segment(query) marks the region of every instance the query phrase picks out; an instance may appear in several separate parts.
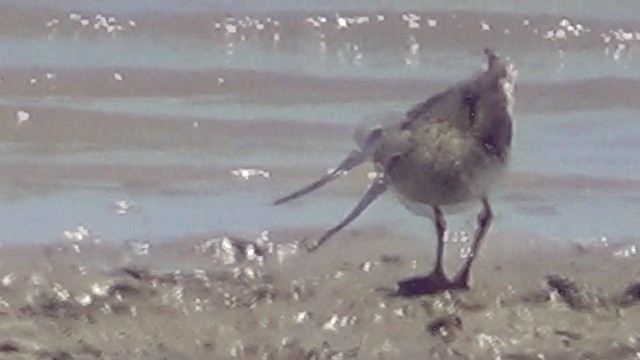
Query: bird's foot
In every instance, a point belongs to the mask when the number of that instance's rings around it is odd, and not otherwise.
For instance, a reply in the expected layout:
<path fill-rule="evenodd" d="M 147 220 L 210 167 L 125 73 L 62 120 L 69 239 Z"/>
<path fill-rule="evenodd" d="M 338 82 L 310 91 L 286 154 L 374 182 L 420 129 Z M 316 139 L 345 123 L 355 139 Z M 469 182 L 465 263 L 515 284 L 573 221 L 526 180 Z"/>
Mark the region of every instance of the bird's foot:
<path fill-rule="evenodd" d="M 469 270 L 466 266 L 458 273 L 450 283 L 451 289 L 468 290 L 469 288 Z"/>
<path fill-rule="evenodd" d="M 452 288 L 452 283 L 447 279 L 443 273 L 435 272 L 425 277 L 418 277 L 412 278 L 398 282 L 398 289 L 394 295 L 402 297 L 412 297 L 443 292 Z"/>

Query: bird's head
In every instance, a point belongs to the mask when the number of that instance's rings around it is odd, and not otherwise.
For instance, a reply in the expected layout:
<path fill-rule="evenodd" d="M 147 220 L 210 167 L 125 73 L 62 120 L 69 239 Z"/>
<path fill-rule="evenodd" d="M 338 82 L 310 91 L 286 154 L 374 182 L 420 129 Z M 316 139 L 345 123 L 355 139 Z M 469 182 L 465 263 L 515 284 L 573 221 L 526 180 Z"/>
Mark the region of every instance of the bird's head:
<path fill-rule="evenodd" d="M 514 90 L 516 71 L 512 64 L 502 59 L 495 52 L 485 48 L 485 53 L 487 57 L 487 69 L 482 73 L 466 81 L 459 83 L 445 91 L 435 95 L 424 102 L 415 106 L 407 112 L 407 119 L 411 121 L 418 120 L 439 122 L 444 121 L 454 126 L 464 129 L 477 129 L 481 131 L 495 122 L 511 121 L 511 111 L 514 100 Z"/>

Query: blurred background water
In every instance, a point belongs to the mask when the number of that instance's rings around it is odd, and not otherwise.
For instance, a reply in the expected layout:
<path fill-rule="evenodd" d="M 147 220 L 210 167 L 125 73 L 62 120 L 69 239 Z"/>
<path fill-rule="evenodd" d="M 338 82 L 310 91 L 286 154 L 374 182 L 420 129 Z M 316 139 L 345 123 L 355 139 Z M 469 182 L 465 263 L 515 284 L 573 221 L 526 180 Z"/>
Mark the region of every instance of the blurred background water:
<path fill-rule="evenodd" d="M 182 1 L 179 8 L 171 1 L 21 1 L 4 1 L 0 7 L 0 242 L 43 242 L 73 237 L 79 226 L 107 241 L 156 241 L 197 234 L 226 233 L 253 236 L 265 230 L 308 227 L 320 230 L 339 221 L 353 206 L 367 185 L 366 171 L 356 173 L 305 199 L 276 208 L 269 202 L 324 174 L 352 149 L 351 130 L 366 114 L 404 109 L 483 69 L 482 47 L 489 46 L 513 61 L 519 71 L 515 111 L 517 134 L 510 173 L 492 199 L 497 216 L 494 231 L 561 241 L 637 240 L 637 220 L 640 215 L 640 128 L 637 124 L 640 105 L 640 6 L 637 2 L 545 1 L 514 4 L 508 1 L 259 1 Z M 431 233 L 431 224 L 408 213 L 389 193 L 349 228 L 356 229 L 372 224 L 386 224 L 395 232 L 416 239 Z M 453 229 L 472 229 L 476 208 L 452 220 Z"/>

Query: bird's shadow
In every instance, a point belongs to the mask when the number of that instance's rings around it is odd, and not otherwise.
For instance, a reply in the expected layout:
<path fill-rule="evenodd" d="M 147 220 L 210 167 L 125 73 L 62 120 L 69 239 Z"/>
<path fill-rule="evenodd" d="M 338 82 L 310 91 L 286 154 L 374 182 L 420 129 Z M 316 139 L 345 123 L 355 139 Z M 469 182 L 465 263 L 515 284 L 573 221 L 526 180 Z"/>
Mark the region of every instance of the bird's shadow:
<path fill-rule="evenodd" d="M 397 284 L 397 289 L 388 293 L 389 297 L 394 297 L 411 298 L 426 295 L 434 295 L 446 292 L 447 291 L 463 290 L 468 290 L 468 285 L 457 281 L 450 281 L 445 276 L 436 274 L 430 274 L 430 275 L 419 277 L 415 277 L 399 281 Z"/>

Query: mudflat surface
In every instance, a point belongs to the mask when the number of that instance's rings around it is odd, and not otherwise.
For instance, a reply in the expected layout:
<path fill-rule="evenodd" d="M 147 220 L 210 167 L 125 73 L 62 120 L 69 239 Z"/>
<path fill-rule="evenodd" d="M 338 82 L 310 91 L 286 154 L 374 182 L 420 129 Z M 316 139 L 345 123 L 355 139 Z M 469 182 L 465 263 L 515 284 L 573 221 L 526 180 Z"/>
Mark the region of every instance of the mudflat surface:
<path fill-rule="evenodd" d="M 427 273 L 431 267 L 432 244 L 405 240 L 378 228 L 365 232 L 344 232 L 315 252 L 297 251 L 295 239 L 317 232 L 313 230 L 271 234 L 253 240 L 222 236 L 203 236 L 152 245 L 129 244 L 121 246 L 105 245 L 94 239 L 48 245 L 4 245 L 0 254 L 0 358 L 10 359 L 405 359 L 635 359 L 640 351 L 640 273 L 635 259 L 624 256 L 624 247 L 603 244 L 552 246 L 547 242 L 490 234 L 474 268 L 472 290 L 409 298 L 391 296 L 398 280 Z M 470 241 L 447 241 L 448 273 L 453 273 Z"/>

